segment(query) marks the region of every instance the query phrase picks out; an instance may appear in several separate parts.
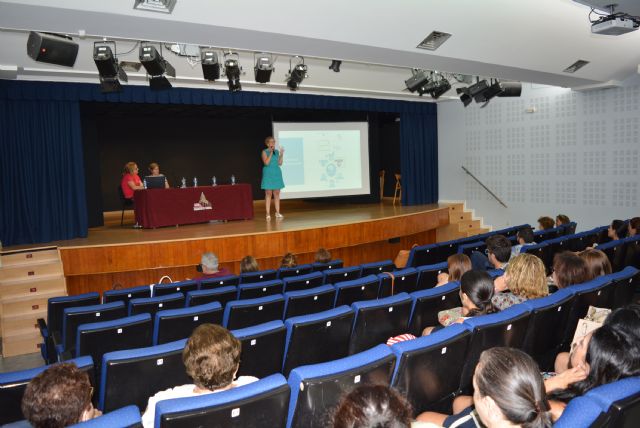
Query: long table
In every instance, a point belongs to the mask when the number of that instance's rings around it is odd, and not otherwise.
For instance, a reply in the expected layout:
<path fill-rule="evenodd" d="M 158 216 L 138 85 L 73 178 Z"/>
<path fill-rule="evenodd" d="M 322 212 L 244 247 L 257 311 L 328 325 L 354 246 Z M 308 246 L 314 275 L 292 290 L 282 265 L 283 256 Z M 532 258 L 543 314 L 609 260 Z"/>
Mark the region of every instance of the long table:
<path fill-rule="evenodd" d="M 252 195 L 252 188 L 250 184 L 206 186 L 183 188 L 159 189 L 149 189 L 134 191 L 135 215 L 137 222 L 145 228 L 151 228 L 208 222 L 214 220 L 239 220 L 250 219 L 254 218 Z M 203 195 L 209 205 L 199 204 Z"/>

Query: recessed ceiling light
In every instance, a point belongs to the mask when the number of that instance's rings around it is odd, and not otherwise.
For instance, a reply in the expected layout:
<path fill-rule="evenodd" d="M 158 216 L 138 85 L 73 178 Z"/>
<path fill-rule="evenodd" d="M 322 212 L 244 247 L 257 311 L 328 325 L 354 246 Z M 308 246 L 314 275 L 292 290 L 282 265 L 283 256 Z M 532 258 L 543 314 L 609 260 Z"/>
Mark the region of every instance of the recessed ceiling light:
<path fill-rule="evenodd" d="M 447 39 L 451 37 L 451 34 L 443 32 L 437 31 L 432 31 L 419 45 L 418 43 L 417 48 L 429 50 L 433 51 L 439 48 Z"/>
<path fill-rule="evenodd" d="M 170 14 L 175 6 L 177 0 L 135 0 L 134 9 L 159 12 Z"/>
<path fill-rule="evenodd" d="M 565 69 L 564 68 L 563 72 L 570 73 L 574 73 L 589 63 L 589 61 L 583 60 L 579 60 L 574 63 Z"/>

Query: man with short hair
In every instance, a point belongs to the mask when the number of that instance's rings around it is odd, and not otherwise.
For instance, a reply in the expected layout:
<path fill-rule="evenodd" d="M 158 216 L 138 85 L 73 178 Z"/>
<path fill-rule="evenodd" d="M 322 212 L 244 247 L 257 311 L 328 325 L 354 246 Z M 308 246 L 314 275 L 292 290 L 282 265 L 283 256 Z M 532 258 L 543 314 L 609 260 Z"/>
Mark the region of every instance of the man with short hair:
<path fill-rule="evenodd" d="M 512 246 L 511 251 L 511 258 L 513 258 L 519 254 L 520 254 L 521 250 L 523 246 L 528 245 L 534 244 L 534 235 L 533 230 L 529 226 L 518 231 L 516 236 L 518 244 L 514 246 Z"/>
<path fill-rule="evenodd" d="M 101 415 L 100 411 L 94 408 L 91 401 L 93 392 L 87 373 L 81 370 L 73 363 L 61 363 L 53 365 L 32 379 L 28 384 L 22 399 L 21 407 L 23 414 L 33 427 L 61 428 L 85 421 Z"/>
<path fill-rule="evenodd" d="M 502 235 L 493 235 L 489 237 L 485 241 L 487 247 L 486 252 L 486 256 L 479 252 L 475 251 L 471 253 L 472 268 L 475 270 L 500 269 L 505 270 L 511 255 L 511 244 L 509 240 Z"/>
<path fill-rule="evenodd" d="M 202 273 L 199 279 L 205 279 L 221 277 L 231 275 L 231 272 L 225 268 L 219 269 L 219 265 L 218 258 L 214 253 L 210 252 L 204 252 L 201 257 L 201 261 L 200 265 Z"/>

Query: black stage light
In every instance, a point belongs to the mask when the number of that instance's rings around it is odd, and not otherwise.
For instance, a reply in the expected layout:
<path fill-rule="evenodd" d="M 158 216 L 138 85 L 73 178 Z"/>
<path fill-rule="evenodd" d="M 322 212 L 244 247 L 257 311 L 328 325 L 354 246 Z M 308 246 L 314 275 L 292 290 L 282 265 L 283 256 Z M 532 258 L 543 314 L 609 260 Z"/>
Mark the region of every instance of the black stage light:
<path fill-rule="evenodd" d="M 201 59 L 201 63 L 203 72 L 203 77 L 207 80 L 214 81 L 220 78 L 220 64 L 218 60 L 217 52 L 213 49 L 209 48 L 200 48 Z"/>
<path fill-rule="evenodd" d="M 437 85 L 430 91 L 430 96 L 431 94 L 432 98 L 437 99 L 442 95 L 451 89 L 451 85 L 449 81 L 448 80 L 443 78 L 437 81 Z"/>
<path fill-rule="evenodd" d="M 340 60 L 332 60 L 331 64 L 329 67 L 330 70 L 332 70 L 337 73 L 340 72 L 340 68 L 342 61 Z"/>
<path fill-rule="evenodd" d="M 430 72 L 422 70 L 413 70 L 413 74 L 412 77 L 406 80 L 405 84 L 408 90 L 412 93 L 425 86 L 429 81 L 431 76 Z"/>
<path fill-rule="evenodd" d="M 489 86 L 488 82 L 485 80 L 481 80 L 483 81 L 479 81 L 472 85 L 467 88 L 468 89 L 468 93 L 471 97 L 475 99 L 476 102 L 480 102 L 483 98 L 482 94 Z"/>
<path fill-rule="evenodd" d="M 296 56 L 290 59 L 290 65 L 289 74 L 287 80 L 287 86 L 293 91 L 297 90 L 301 82 L 307 77 L 307 67 L 304 63 L 304 57 Z M 292 66 L 292 59 L 295 59 L 299 62 L 294 66 Z"/>
<path fill-rule="evenodd" d="M 150 78 L 150 88 L 153 90 L 160 90 L 172 88 L 171 84 L 165 76 L 165 74 L 170 76 L 175 77 L 175 70 L 173 66 L 166 61 L 156 49 L 154 46 L 146 44 L 142 44 L 139 53 L 139 58 L 141 63 L 145 68 Z"/>
<path fill-rule="evenodd" d="M 468 87 L 463 87 L 465 88 L 457 88 L 456 91 L 459 96 L 460 94 L 460 99 L 463 103 L 464 107 L 467 107 L 473 100 L 469 93 Z"/>
<path fill-rule="evenodd" d="M 501 83 L 503 90 L 497 97 L 521 97 L 522 86 L 521 82 L 508 82 L 502 81 Z"/>
<path fill-rule="evenodd" d="M 271 54 L 266 54 L 262 53 L 256 58 L 254 54 L 255 62 L 254 73 L 255 77 L 255 81 L 259 83 L 269 83 L 271 75 L 274 70 L 273 59 Z"/>
<path fill-rule="evenodd" d="M 501 93 L 503 89 L 499 81 L 497 79 L 492 81 L 491 85 L 484 90 L 480 92 L 474 97 L 476 102 L 488 102 L 493 98 Z"/>
<path fill-rule="evenodd" d="M 242 90 L 240 80 L 241 68 L 239 64 L 239 54 L 235 52 L 230 52 L 225 54 L 224 53 L 225 59 L 225 74 L 228 80 L 228 87 L 230 91 L 234 92 Z M 231 58 L 226 58 L 229 56 L 234 56 Z"/>
<path fill-rule="evenodd" d="M 94 47 L 93 58 L 99 73 L 101 88 L 103 93 L 118 92 L 122 90 L 120 81 L 128 82 L 128 77 L 123 69 L 119 65 L 117 59 L 113 53 L 110 45 L 114 45 L 114 52 L 116 46 L 115 42 L 95 42 Z"/>

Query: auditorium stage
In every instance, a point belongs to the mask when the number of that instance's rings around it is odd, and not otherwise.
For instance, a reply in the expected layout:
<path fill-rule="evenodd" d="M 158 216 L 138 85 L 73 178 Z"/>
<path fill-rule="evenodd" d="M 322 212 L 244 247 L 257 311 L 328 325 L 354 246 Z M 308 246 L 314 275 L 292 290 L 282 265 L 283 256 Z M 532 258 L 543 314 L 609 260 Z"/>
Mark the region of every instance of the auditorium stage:
<path fill-rule="evenodd" d="M 345 266 L 386 259 L 393 259 L 399 250 L 410 248 L 413 243 L 422 244 L 436 242 L 436 229 L 449 224 L 449 206 L 435 204 L 404 207 L 392 204 L 389 198 L 382 202 L 371 204 L 349 204 L 302 201 L 282 201 L 283 220 L 266 221 L 264 201 L 254 201 L 254 220 L 221 222 L 152 229 L 132 229 L 133 213 L 129 211 L 125 217 L 125 227 L 120 227 L 120 212 L 106 213 L 104 227 L 90 229 L 87 238 L 50 243 L 59 246 L 69 294 L 111 289 L 116 282 L 126 287 L 157 282 L 164 275 L 169 275 L 174 281 L 197 277 L 195 267 L 203 251 L 214 251 L 218 256 L 221 264 L 237 274 L 241 258 L 249 254 L 257 259 L 261 269 L 277 268 L 282 255 L 287 252 L 296 253 L 299 263 L 313 262 L 313 255 L 319 246 L 330 250 L 333 257 L 344 259 Z"/>

